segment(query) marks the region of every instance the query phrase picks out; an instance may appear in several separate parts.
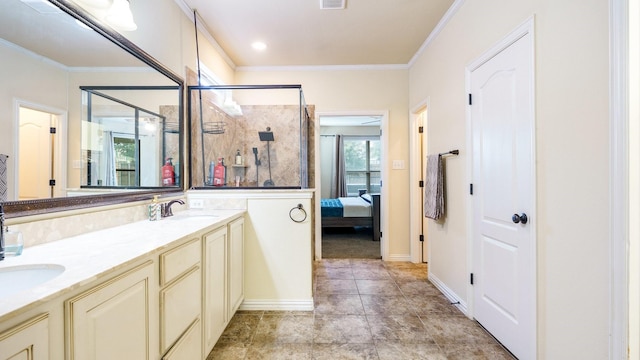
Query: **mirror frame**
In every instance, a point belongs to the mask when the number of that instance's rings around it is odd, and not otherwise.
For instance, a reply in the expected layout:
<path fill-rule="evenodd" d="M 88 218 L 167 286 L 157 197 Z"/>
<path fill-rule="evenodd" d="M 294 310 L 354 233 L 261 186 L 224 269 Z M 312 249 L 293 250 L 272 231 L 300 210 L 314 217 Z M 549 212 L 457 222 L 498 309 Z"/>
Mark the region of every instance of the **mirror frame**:
<path fill-rule="evenodd" d="M 138 191 L 98 195 L 92 195 L 16 201 L 8 201 L 4 203 L 5 218 L 13 218 L 95 207 L 139 201 L 151 200 L 155 194 L 162 197 L 183 195 L 186 182 L 184 176 L 179 187 L 166 188 L 142 189 Z M 68 0 L 46 0 L 53 5 L 84 24 L 119 47 L 140 60 L 144 63 L 167 77 L 176 83 L 179 91 L 179 121 L 182 129 L 180 133 L 181 157 L 185 159 L 184 152 L 184 79 L 116 31 L 100 24 L 98 20 L 82 8 Z M 180 161 L 180 174 L 185 174 L 184 161 Z"/>

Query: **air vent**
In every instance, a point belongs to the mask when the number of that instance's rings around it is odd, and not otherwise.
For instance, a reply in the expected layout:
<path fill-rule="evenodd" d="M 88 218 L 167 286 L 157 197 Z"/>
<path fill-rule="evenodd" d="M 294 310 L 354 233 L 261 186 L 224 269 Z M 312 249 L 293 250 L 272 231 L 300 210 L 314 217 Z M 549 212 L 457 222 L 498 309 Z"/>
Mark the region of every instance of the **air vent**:
<path fill-rule="evenodd" d="M 345 9 L 345 4 L 346 0 L 320 0 L 320 5 L 321 9 Z"/>

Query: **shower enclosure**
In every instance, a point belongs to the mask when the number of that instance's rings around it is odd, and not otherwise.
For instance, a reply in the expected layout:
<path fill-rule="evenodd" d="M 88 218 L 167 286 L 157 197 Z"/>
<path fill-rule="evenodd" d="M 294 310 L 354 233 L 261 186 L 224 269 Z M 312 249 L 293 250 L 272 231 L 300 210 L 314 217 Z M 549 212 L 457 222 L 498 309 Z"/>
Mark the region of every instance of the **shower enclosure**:
<path fill-rule="evenodd" d="M 236 189 L 241 188 L 298 189 L 309 187 L 309 131 L 313 108 L 305 104 L 301 85 L 260 85 L 258 86 L 192 86 L 188 88 L 188 117 L 190 121 L 189 141 L 190 157 L 190 188 Z"/>

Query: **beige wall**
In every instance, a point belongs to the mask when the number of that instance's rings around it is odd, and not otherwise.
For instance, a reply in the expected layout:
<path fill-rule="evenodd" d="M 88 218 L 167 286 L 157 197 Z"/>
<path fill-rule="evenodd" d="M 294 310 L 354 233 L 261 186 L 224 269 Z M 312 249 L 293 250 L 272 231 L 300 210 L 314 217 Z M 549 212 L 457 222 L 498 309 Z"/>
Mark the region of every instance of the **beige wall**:
<path fill-rule="evenodd" d="M 389 172 L 389 184 L 382 184 L 389 215 L 389 229 L 383 229 L 383 235 L 388 241 L 390 257 L 394 259 L 410 259 L 408 191 L 409 179 L 408 168 L 404 170 L 391 170 L 391 161 L 401 159 L 408 163 L 408 86 L 406 70 L 327 70 L 253 71 L 246 71 L 239 69 L 236 73 L 236 84 L 301 84 L 307 104 L 315 105 L 316 114 L 344 112 L 389 110 L 388 151 L 384 160 Z"/>
<path fill-rule="evenodd" d="M 68 73 L 62 68 L 17 50 L 13 47 L 8 47 L 3 42 L 0 46 L 0 59 L 2 59 L 2 66 L 0 66 L 0 77 L 3 83 L 9 86 L 0 86 L 0 129 L 0 154 L 10 155 L 7 161 L 8 169 L 8 200 L 15 200 L 15 186 L 14 175 L 16 171 L 14 165 L 18 158 L 16 151 L 18 130 L 16 126 L 17 113 L 15 111 L 15 100 L 35 105 L 62 111 L 66 111 L 68 99 L 66 90 L 68 83 Z"/>
<path fill-rule="evenodd" d="M 535 15 L 535 49 L 537 193 L 537 218 L 538 359 L 604 359 L 608 357 L 609 287 L 608 197 L 609 187 L 608 58 L 608 3 L 604 1 L 579 1 L 531 0 L 525 1 L 491 0 L 467 0 L 461 7 L 442 32 L 419 58 L 410 71 L 410 105 L 414 106 L 429 98 L 428 141 L 429 152 L 436 152 L 450 148 L 461 148 L 460 160 L 448 163 L 448 216 L 444 227 L 428 222 L 432 254 L 430 270 L 464 301 L 469 301 L 471 294 L 467 292 L 468 270 L 465 255 L 467 251 L 467 190 L 468 186 L 465 114 L 465 66 L 531 16 Z"/>
<path fill-rule="evenodd" d="M 131 8 L 136 20 L 138 27 L 137 31 L 124 33 L 126 37 L 163 64 L 179 75 L 186 79 L 185 67 L 197 70 L 195 30 L 193 20 L 193 15 L 188 15 L 179 8 L 175 1 L 170 0 L 138 1 L 131 2 Z M 207 40 L 203 34 L 199 32 L 198 41 L 201 61 L 225 83 L 232 84 L 234 75 L 233 69 L 225 62 L 223 58 Z M 146 16 L 151 13 L 154 16 Z"/>

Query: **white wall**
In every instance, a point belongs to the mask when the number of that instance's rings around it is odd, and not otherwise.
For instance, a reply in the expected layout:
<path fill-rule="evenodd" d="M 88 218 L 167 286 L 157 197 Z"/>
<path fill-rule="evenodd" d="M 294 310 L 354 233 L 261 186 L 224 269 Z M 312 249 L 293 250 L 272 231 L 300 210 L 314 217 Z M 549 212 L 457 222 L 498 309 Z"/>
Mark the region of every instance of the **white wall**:
<path fill-rule="evenodd" d="M 408 163 L 408 85 L 407 70 L 401 69 L 327 69 L 313 70 L 303 69 L 250 71 L 240 68 L 236 73 L 236 84 L 301 84 L 307 105 L 315 105 L 316 114 L 326 113 L 355 112 L 389 110 L 388 151 L 384 160 L 389 170 L 392 161 L 401 159 Z M 408 258 L 410 254 L 408 204 L 409 193 L 408 188 L 408 169 L 389 171 L 389 184 L 383 184 L 389 216 L 389 229 L 382 229 L 389 245 L 389 254 L 391 258 Z"/>
<path fill-rule="evenodd" d="M 538 359 L 604 359 L 608 358 L 609 294 L 609 184 L 608 63 L 608 2 L 592 0 L 532 0 L 520 1 L 498 0 L 466 0 L 441 33 L 410 68 L 410 106 L 415 106 L 429 98 L 428 148 L 430 153 L 458 147 L 462 153 L 457 161 L 450 161 L 447 168 L 448 216 L 445 225 L 428 224 L 431 247 L 431 271 L 462 299 L 470 300 L 471 294 L 467 293 L 468 270 L 466 259 L 468 233 L 466 227 L 468 186 L 465 114 L 465 66 L 531 16 L 535 15 L 536 126 L 537 188 L 537 216 Z"/>

